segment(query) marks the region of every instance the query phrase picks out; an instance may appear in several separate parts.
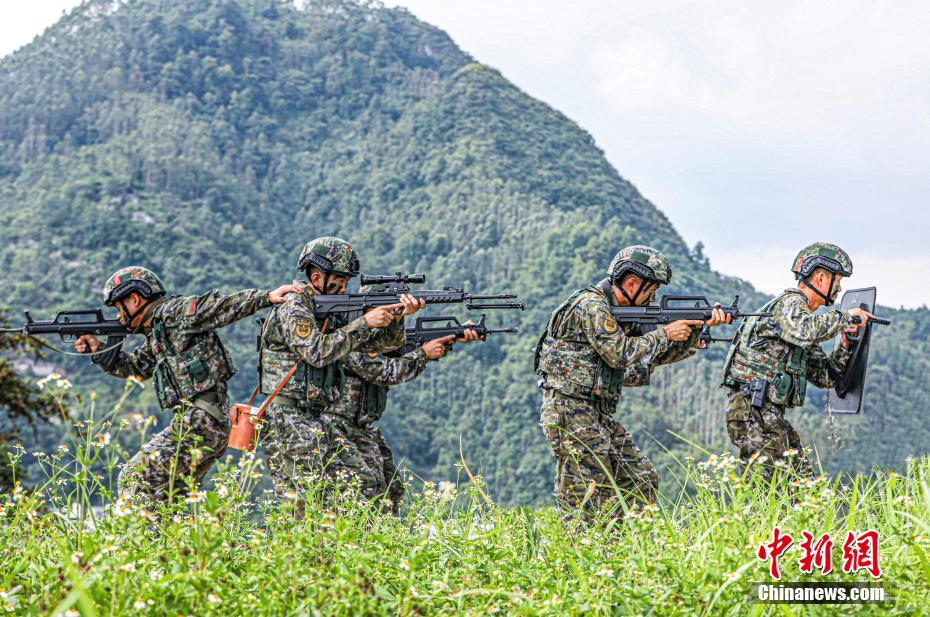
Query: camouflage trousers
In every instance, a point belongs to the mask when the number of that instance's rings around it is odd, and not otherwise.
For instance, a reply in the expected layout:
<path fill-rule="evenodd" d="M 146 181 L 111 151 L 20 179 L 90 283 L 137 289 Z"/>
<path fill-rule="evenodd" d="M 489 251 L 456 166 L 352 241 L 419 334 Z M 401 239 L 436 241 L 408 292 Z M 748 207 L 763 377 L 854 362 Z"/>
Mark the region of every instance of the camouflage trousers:
<path fill-rule="evenodd" d="M 379 430 L 373 425 L 361 426 L 342 416 L 312 413 L 308 410 L 277 405 L 272 403 L 267 410 L 261 438 L 277 495 L 284 495 L 290 492 L 301 493 L 305 479 L 327 477 L 338 486 L 352 481 L 357 482 L 363 497 L 372 500 L 386 495 L 390 501 L 395 512 L 404 494 L 403 484 L 397 474 L 391 451 Z"/>
<path fill-rule="evenodd" d="M 389 507 L 392 511 L 397 512 L 405 491 L 402 480 L 397 473 L 392 452 L 378 428 L 372 424 L 362 425 L 338 415 L 322 414 L 332 449 L 330 463 L 327 473 L 333 478 L 348 475 L 358 479 L 364 496 L 371 500 L 386 498 L 390 501 Z"/>
<path fill-rule="evenodd" d="M 753 461 L 761 464 L 764 476 L 769 479 L 777 468 L 790 469 L 803 476 L 813 476 L 813 470 L 804 450 L 799 434 L 785 418 L 785 408 L 766 400 L 761 409 L 752 409 L 749 403 L 749 398 L 737 389 L 731 387 L 726 415 L 727 430 L 732 443 L 738 448 L 741 460 L 745 463 Z"/>
<path fill-rule="evenodd" d="M 281 405 L 273 402 L 267 406 L 264 422 L 261 427 L 260 440 L 274 485 L 276 494 L 280 497 L 296 494 L 302 494 L 307 480 L 321 479 L 328 445 L 323 424 L 318 415 L 307 409 Z"/>
<path fill-rule="evenodd" d="M 587 520 L 589 514 L 605 511 L 622 518 L 624 510 L 620 503 L 621 496 L 627 508 L 639 507 L 645 503 L 655 503 L 658 491 L 658 476 L 653 466 L 642 453 L 629 432 L 611 416 L 615 408 L 615 401 L 573 398 L 551 389 L 543 389 L 543 402 L 539 420 L 558 466 L 553 494 L 560 508 L 567 512 L 576 512 Z"/>
<path fill-rule="evenodd" d="M 152 499 L 157 502 L 171 502 L 178 493 L 187 493 L 189 483 L 195 490 L 214 463 L 226 451 L 231 427 L 228 417 L 228 404 L 225 397 L 220 405 L 225 421 L 221 422 L 210 413 L 198 407 L 186 405 L 176 410 L 168 427 L 144 444 L 141 450 L 128 461 L 121 471 L 118 481 L 123 495 L 131 497 L 137 495 Z"/>

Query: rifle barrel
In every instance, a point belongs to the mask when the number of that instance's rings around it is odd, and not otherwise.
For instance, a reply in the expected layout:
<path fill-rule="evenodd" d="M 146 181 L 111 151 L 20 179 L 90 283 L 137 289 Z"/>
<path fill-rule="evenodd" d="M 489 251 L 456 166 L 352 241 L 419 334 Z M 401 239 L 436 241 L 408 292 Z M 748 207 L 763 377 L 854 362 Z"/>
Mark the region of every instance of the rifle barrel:
<path fill-rule="evenodd" d="M 524 310 L 526 305 L 522 302 L 491 303 L 476 302 L 468 302 L 465 307 L 469 310 L 494 309 L 515 309 Z"/>

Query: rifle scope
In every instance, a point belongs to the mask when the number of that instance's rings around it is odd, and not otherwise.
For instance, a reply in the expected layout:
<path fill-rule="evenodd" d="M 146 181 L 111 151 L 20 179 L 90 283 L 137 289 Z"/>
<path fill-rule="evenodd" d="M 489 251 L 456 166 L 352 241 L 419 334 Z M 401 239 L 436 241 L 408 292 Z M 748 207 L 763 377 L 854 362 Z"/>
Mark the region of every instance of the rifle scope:
<path fill-rule="evenodd" d="M 400 272 L 398 272 L 393 275 L 362 275 L 360 279 L 360 285 L 366 285 L 392 283 L 419 284 L 425 283 L 426 279 L 426 274 L 417 274 L 405 275 Z"/>

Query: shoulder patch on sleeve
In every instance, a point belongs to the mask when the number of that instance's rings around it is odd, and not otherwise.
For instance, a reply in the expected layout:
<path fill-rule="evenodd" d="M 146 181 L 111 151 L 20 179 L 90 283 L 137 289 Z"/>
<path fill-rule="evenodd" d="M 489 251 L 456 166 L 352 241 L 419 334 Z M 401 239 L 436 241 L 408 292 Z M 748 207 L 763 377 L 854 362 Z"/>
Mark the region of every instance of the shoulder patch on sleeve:
<path fill-rule="evenodd" d="M 312 330 L 312 324 L 310 319 L 306 318 L 298 318 L 295 322 L 295 331 L 298 337 L 305 338 L 311 334 Z"/>
<path fill-rule="evenodd" d="M 186 313 L 189 316 L 193 316 L 196 314 L 198 303 L 198 299 L 194 298 L 188 305 Z"/>
<path fill-rule="evenodd" d="M 616 321 L 612 316 L 608 315 L 604 315 L 601 319 L 600 325 L 603 330 L 609 334 L 612 334 L 618 330 L 618 325 Z"/>

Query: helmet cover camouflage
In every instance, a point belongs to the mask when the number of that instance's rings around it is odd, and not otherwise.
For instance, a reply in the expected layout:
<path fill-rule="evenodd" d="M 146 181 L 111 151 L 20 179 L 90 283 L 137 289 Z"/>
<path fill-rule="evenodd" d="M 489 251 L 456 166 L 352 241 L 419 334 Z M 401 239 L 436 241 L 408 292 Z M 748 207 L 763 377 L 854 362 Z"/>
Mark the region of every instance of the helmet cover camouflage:
<path fill-rule="evenodd" d="M 792 270 L 795 274 L 795 278 L 799 280 L 806 278 L 818 267 L 823 268 L 830 272 L 849 277 L 853 272 L 853 265 L 851 259 L 847 253 L 836 245 L 824 242 L 816 242 L 801 250 L 793 262 Z"/>
<path fill-rule="evenodd" d="M 608 270 L 608 274 L 613 282 L 617 282 L 625 273 L 633 273 L 644 279 L 665 284 L 670 283 L 672 272 L 668 260 L 661 252 L 653 248 L 641 245 L 634 245 L 622 249 L 612 260 Z"/>
<path fill-rule="evenodd" d="M 114 302 L 125 297 L 132 292 L 138 292 L 145 300 L 151 300 L 165 295 L 165 289 L 158 277 L 149 269 L 137 265 L 120 269 L 108 278 L 104 286 L 103 291 L 104 303 L 108 306 L 113 306 Z"/>
<path fill-rule="evenodd" d="M 358 258 L 353 248 L 347 241 L 334 237 L 320 237 L 307 243 L 302 250 L 298 263 L 298 270 L 305 271 L 308 267 L 313 266 L 328 274 L 343 276 L 354 277 L 359 274 L 360 266 Z"/>

